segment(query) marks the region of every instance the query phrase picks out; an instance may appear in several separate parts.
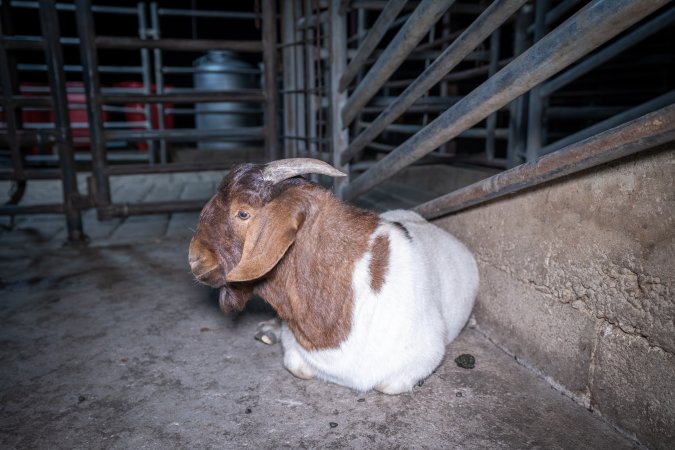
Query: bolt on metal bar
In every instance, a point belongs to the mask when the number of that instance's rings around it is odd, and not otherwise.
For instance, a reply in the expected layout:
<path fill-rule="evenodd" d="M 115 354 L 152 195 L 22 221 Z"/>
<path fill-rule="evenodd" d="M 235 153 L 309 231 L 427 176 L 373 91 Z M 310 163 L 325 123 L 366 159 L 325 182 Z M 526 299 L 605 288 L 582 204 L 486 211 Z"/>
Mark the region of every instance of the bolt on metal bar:
<path fill-rule="evenodd" d="M 576 142 L 630 120 L 634 119 L 664 106 L 675 103 L 675 90 L 674 90 L 627 110 L 589 127 L 546 146 L 539 150 L 539 154 L 544 155 L 555 151 L 572 143 Z"/>
<path fill-rule="evenodd" d="M 372 188 L 400 170 L 482 120 L 488 115 L 552 76 L 669 2 L 669 0 L 653 0 L 649 2 L 634 0 L 596 0 L 591 2 L 549 34 L 441 115 L 425 128 L 406 141 L 372 168 L 360 176 L 346 188 L 345 195 L 348 200 L 352 199 Z"/>
<path fill-rule="evenodd" d="M 527 1 L 525 0 L 496 0 L 461 35 L 415 80 L 405 89 L 403 93 L 386 108 L 373 122 L 371 126 L 356 137 L 341 157 L 343 163 L 348 161 L 381 133 L 391 123 L 407 111 L 412 104 L 442 79 L 450 71 L 455 67 L 470 53 L 487 38 Z M 489 71 L 489 66 L 485 66 L 485 71 Z"/>
<path fill-rule="evenodd" d="M 671 105 L 567 147 L 549 155 L 543 156 L 534 161 L 526 163 L 418 206 L 414 210 L 426 218 L 431 219 L 456 212 L 512 193 L 538 185 L 655 147 L 675 140 L 675 105 Z"/>
<path fill-rule="evenodd" d="M 83 230 L 81 212 L 73 203 L 79 196 L 75 164 L 73 138 L 69 115 L 65 74 L 63 70 L 63 56 L 59 40 L 60 32 L 57 12 L 53 0 L 40 0 L 39 14 L 41 27 L 45 42 L 45 57 L 48 68 L 48 75 L 51 93 L 53 100 L 54 125 L 59 134 L 59 139 L 56 145 L 59 157 L 59 164 L 62 176 L 64 207 L 69 241 L 77 241 L 86 239 Z"/>
<path fill-rule="evenodd" d="M 356 54 L 351 60 L 348 65 L 340 80 L 339 87 L 340 91 L 344 91 L 358 73 L 389 28 L 391 24 L 396 18 L 406 3 L 406 0 L 389 0 L 386 6 L 382 11 L 358 48 Z"/>
<path fill-rule="evenodd" d="M 380 55 L 378 59 L 361 81 L 348 99 L 342 111 L 342 121 L 344 127 L 348 126 L 356 117 L 364 105 L 371 99 L 426 35 L 431 28 L 455 0 L 423 0 L 386 48 Z"/>
<path fill-rule="evenodd" d="M 548 96 L 559 89 L 622 52 L 664 28 L 675 20 L 675 6 L 673 6 L 620 39 L 597 52 L 584 61 L 576 65 L 565 72 L 542 85 L 541 90 L 541 96 Z"/>

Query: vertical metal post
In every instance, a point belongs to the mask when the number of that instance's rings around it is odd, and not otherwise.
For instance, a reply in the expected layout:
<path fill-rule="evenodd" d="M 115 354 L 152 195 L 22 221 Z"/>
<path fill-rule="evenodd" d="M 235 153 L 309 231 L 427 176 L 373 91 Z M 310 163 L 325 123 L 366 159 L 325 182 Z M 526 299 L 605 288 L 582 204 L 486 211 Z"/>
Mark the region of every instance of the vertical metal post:
<path fill-rule="evenodd" d="M 56 144 L 58 150 L 63 189 L 64 207 L 68 232 L 68 240 L 73 241 L 80 241 L 85 239 L 80 211 L 74 204 L 79 196 L 73 146 L 73 139 L 70 122 L 65 77 L 63 66 L 63 56 L 60 45 L 60 29 L 54 0 L 40 0 L 39 14 L 42 31 L 45 43 L 45 56 L 50 87 L 53 104 L 52 110 L 54 114 L 56 128 L 59 138 Z"/>
<path fill-rule="evenodd" d="M 293 139 L 287 139 L 293 136 L 296 128 L 295 123 L 297 116 L 297 112 L 295 108 L 295 96 L 294 92 L 297 88 L 295 76 L 295 64 L 294 62 L 295 52 L 293 48 L 294 42 L 294 30 L 295 24 L 293 0 L 283 0 L 282 15 L 282 22 L 283 64 L 284 108 L 284 138 L 283 145 L 285 157 L 297 157 L 297 142 Z"/>
<path fill-rule="evenodd" d="M 526 132 L 524 120 L 527 94 L 525 94 L 512 101 L 509 107 L 509 134 L 507 148 L 507 167 L 511 168 L 521 163 L 521 155 L 524 151 L 526 143 Z M 532 6 L 526 3 L 516 17 L 514 36 L 514 57 L 518 56 L 525 51 L 527 43 L 527 29 L 531 20 Z"/>
<path fill-rule="evenodd" d="M 543 141 L 543 131 L 544 123 L 542 115 L 544 112 L 544 104 L 545 100 L 541 94 L 541 86 L 536 86 L 529 92 L 528 125 L 528 130 L 526 152 L 526 162 L 534 161 L 538 156 L 538 152 L 542 145 Z M 537 0 L 536 4 L 533 43 L 535 43 L 542 39 L 546 33 L 546 12 L 549 10 L 550 0 Z"/>
<path fill-rule="evenodd" d="M 162 49 L 154 49 L 153 52 L 155 68 L 155 75 L 156 93 L 160 94 L 164 93 L 164 81 L 163 66 Z M 152 38 L 159 39 L 161 35 L 160 28 L 160 24 L 158 6 L 156 2 L 150 3 L 151 16 Z M 158 120 L 157 125 L 161 133 L 165 128 L 165 108 L 163 103 L 158 103 L 152 106 L 156 108 Z M 159 161 L 163 164 L 167 162 L 167 147 L 165 139 L 160 139 L 159 144 Z"/>
<path fill-rule="evenodd" d="M 76 0 L 76 17 L 78 33 L 80 40 L 80 51 L 87 102 L 87 110 L 90 130 L 92 165 L 92 170 L 95 183 L 94 199 L 101 219 L 101 207 L 105 207 L 111 203 L 109 179 L 106 171 L 107 167 L 107 154 L 102 113 L 102 105 L 100 99 L 100 87 L 98 59 L 95 43 L 95 31 L 91 4 L 91 0 Z"/>
<path fill-rule="evenodd" d="M 152 93 L 152 82 L 150 62 L 148 49 L 144 48 L 140 50 L 141 54 L 141 65 L 143 85 L 143 91 L 146 95 Z M 138 23 L 139 27 L 138 31 L 140 39 L 147 39 L 148 35 L 147 30 L 147 23 L 145 3 L 139 2 L 137 6 Z M 145 126 L 148 130 L 152 129 L 152 108 L 156 108 L 157 105 L 144 104 L 145 120 Z M 156 154 L 155 141 L 149 140 L 146 142 L 148 154 L 148 159 L 151 164 L 155 162 Z"/>
<path fill-rule="evenodd" d="M 318 104 L 316 94 L 316 50 L 314 45 L 318 36 L 318 29 L 320 26 L 320 12 L 313 9 L 311 4 L 311 0 L 304 0 L 304 17 L 305 17 L 303 30 L 304 36 L 305 80 L 305 107 L 306 111 L 305 124 L 305 128 L 306 144 L 309 158 L 318 158 L 317 143 L 317 119 L 316 121 Z M 308 18 L 315 14 L 315 20 L 311 26 Z M 313 175 L 311 179 L 316 180 L 319 176 Z"/>
<path fill-rule="evenodd" d="M 305 99 L 306 95 L 304 47 L 307 43 L 303 38 L 303 32 L 297 26 L 297 21 L 302 15 L 302 0 L 293 0 L 294 18 L 293 24 L 294 40 L 298 45 L 293 46 L 294 56 L 294 70 L 296 87 L 295 98 L 295 113 L 296 115 L 294 135 L 298 137 L 297 141 L 297 148 L 298 156 L 307 156 L 307 150 L 306 141 L 301 138 L 306 136 L 305 120 L 306 116 Z"/>
<path fill-rule="evenodd" d="M 20 116 L 16 114 L 16 109 L 12 101 L 13 96 L 18 93 L 18 88 L 15 77 L 12 76 L 11 67 L 15 67 L 6 47 L 3 43 L 0 47 L 0 83 L 3 93 L 3 104 L 4 117 L 7 127 L 7 135 L 14 174 L 17 178 L 23 178 L 23 159 L 21 152 L 17 131 L 20 126 Z M 10 3 L 5 0 L 2 4 L 2 16 L 0 22 L 0 36 L 4 36 L 10 32 L 9 28 L 11 25 L 9 14 Z"/>
<path fill-rule="evenodd" d="M 269 160 L 274 160 L 279 159 L 278 123 L 277 108 L 278 100 L 277 77 L 277 53 L 276 49 L 277 35 L 276 18 L 277 2 L 274 0 L 263 0 L 262 9 L 262 32 L 263 52 L 264 74 L 264 87 L 266 98 L 264 109 L 265 153 Z"/>
<path fill-rule="evenodd" d="M 494 113 L 489 115 L 486 121 L 486 136 L 485 149 L 488 162 L 491 161 L 495 158 L 495 147 L 496 141 L 495 134 L 497 119 L 497 112 Z M 490 77 L 496 73 L 498 69 L 498 64 L 500 56 L 500 28 L 497 28 L 492 34 L 490 38 L 490 51 L 489 74 Z"/>
<path fill-rule="evenodd" d="M 340 90 L 339 85 L 340 80 L 346 68 L 347 52 L 346 19 L 346 13 L 342 0 L 331 0 L 329 10 L 329 54 L 330 88 L 329 92 L 330 104 L 329 120 L 330 122 L 331 146 L 333 165 L 349 175 L 349 164 L 342 165 L 340 161 L 341 155 L 348 145 L 348 130 L 344 127 L 342 112 L 347 100 L 347 94 L 345 90 Z M 341 178 L 335 178 L 334 183 L 334 189 L 337 196 L 342 197 L 344 189 L 347 185 L 349 176 Z"/>

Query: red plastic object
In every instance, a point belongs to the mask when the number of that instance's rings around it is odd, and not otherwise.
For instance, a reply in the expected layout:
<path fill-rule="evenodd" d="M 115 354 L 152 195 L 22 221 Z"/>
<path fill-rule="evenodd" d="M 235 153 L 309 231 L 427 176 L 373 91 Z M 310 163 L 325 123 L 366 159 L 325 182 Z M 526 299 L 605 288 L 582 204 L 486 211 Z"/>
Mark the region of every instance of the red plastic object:
<path fill-rule="evenodd" d="M 146 115 L 143 103 L 131 103 L 124 106 L 138 111 L 136 112 L 125 112 L 125 120 L 128 122 L 142 122 L 146 121 Z M 140 91 L 144 86 L 142 82 L 134 81 L 117 82 L 112 86 L 119 88 L 136 89 Z M 159 113 L 160 115 L 159 104 L 151 104 L 151 125 L 153 129 L 159 129 Z M 172 129 L 174 126 L 174 116 L 171 114 L 164 114 L 164 129 Z M 148 151 L 148 144 L 144 141 L 136 141 L 137 148 L 143 151 Z M 132 126 L 131 129 L 141 130 L 146 128 L 140 126 Z M 165 109 L 173 108 L 173 104 L 164 104 Z M 156 93 L 156 85 L 152 84 L 151 88 L 152 92 Z"/>

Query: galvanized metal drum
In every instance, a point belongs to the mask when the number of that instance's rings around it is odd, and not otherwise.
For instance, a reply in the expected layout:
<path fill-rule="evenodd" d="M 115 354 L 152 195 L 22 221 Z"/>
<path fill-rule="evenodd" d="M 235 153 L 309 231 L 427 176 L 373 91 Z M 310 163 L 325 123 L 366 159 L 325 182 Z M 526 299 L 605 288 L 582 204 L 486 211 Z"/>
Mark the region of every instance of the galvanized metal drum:
<path fill-rule="evenodd" d="M 236 52 L 228 51 L 211 51 L 194 61 L 194 85 L 196 89 L 202 90 L 225 91 L 237 91 L 243 89 L 260 89 L 260 70 L 254 66 L 242 60 Z M 202 130 L 214 130 L 235 129 L 243 127 L 250 127 L 258 125 L 260 110 L 259 105 L 254 103 L 230 102 L 220 102 L 216 103 L 204 103 L 196 104 L 196 128 Z M 199 149 L 231 149 L 246 146 L 247 142 L 229 140 L 227 141 L 201 141 L 197 144 Z"/>

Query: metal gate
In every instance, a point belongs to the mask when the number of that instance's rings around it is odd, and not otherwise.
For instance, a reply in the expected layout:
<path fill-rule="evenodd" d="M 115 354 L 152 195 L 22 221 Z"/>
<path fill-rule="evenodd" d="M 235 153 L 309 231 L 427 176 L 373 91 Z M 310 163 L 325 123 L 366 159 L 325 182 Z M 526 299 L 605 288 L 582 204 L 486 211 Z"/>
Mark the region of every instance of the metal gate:
<path fill-rule="evenodd" d="M 433 162 L 451 166 L 473 165 L 505 170 L 498 175 L 417 206 L 417 210 L 429 219 L 673 140 L 675 136 L 675 72 L 673 54 L 675 7 L 667 0 L 536 0 L 495 0 L 491 2 L 363 0 L 261 0 L 244 5 L 248 10 L 166 8 L 155 2 L 124 6 L 93 5 L 87 0 L 65 3 L 3 0 L 0 39 L 0 76 L 4 130 L 0 130 L 0 179 L 15 181 L 16 189 L 9 202 L 0 208 L 1 214 L 64 213 L 71 239 L 83 239 L 81 211 L 95 208 L 100 219 L 134 215 L 199 210 L 204 201 L 179 201 L 127 204 L 114 201 L 110 193 L 110 176 L 226 169 L 236 161 L 180 162 L 170 152 L 180 142 L 194 147 L 208 141 L 260 142 L 256 149 L 242 153 L 244 159 L 272 160 L 281 157 L 313 157 L 329 161 L 350 175 L 335 182 L 336 193 L 348 200 L 356 199 L 410 165 Z M 187 82 L 197 69 L 190 62 L 201 53 L 224 49 L 244 54 L 255 66 L 260 81 L 255 89 L 202 90 Z M 590 96 L 573 96 L 568 88 L 588 78 L 611 86 L 612 75 L 592 75 L 651 36 L 661 36 L 661 62 L 646 57 L 630 62 L 641 70 L 647 67 L 656 82 L 642 75 L 625 103 L 617 104 L 610 89 L 588 89 Z M 257 104 L 257 125 L 201 130 L 195 122 L 204 103 Z M 63 203 L 31 206 L 18 205 L 27 180 L 62 179 Z M 244 21 L 256 38 L 199 38 L 194 31 L 195 20 L 215 20 L 224 31 Z M 40 26 L 35 35 L 18 34 L 13 17 L 31 10 Z M 77 108 L 86 108 L 85 125 L 73 123 L 72 79 L 78 79 L 77 93 L 86 97 Z M 137 23 L 134 36 L 100 30 L 124 17 Z M 170 20 L 192 21 L 192 36 L 176 36 Z M 35 126 L 35 118 L 25 112 L 51 110 L 49 127 Z M 86 194 L 78 191 L 77 175 L 83 163 L 90 176 Z M 42 86 L 21 83 L 27 73 L 42 74 Z M 43 63 L 23 62 L 17 57 L 30 53 L 43 55 Z M 108 60 L 110 53 L 128 52 L 130 62 Z M 72 23 L 77 35 L 63 35 L 59 23 Z M 128 75 L 135 83 L 116 86 L 110 79 Z M 75 48 L 79 57 L 77 65 L 65 61 Z M 188 126 L 172 128 L 169 121 L 184 121 Z M 84 139 L 88 151 L 78 151 L 78 139 Z M 191 55 L 190 59 L 168 57 L 177 54 Z"/>

